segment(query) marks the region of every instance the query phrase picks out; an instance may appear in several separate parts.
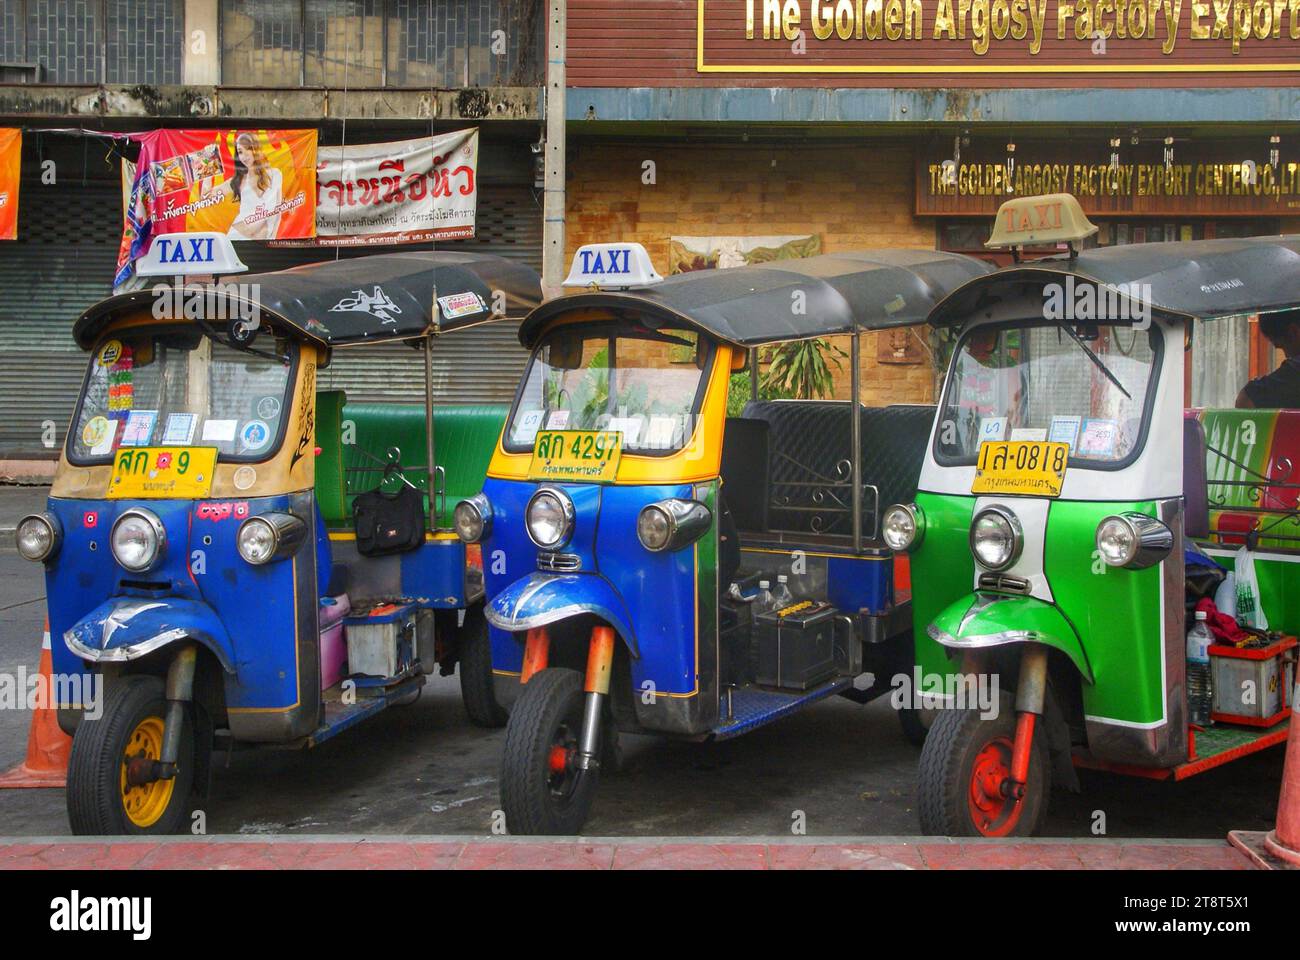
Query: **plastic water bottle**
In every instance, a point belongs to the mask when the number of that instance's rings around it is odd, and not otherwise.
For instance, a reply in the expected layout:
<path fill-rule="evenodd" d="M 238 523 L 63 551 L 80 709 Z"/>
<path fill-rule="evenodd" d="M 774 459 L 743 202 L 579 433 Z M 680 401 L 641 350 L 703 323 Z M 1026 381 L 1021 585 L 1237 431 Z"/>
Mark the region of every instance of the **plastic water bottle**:
<path fill-rule="evenodd" d="M 759 589 L 753 604 L 752 613 L 756 615 L 770 611 L 773 607 L 773 597 L 770 587 L 770 581 L 766 580 L 760 580 L 759 585 Z"/>
<path fill-rule="evenodd" d="M 1212 674 L 1209 647 L 1215 641 L 1208 625 L 1206 611 L 1196 611 L 1194 624 L 1187 636 L 1187 696 L 1190 722 L 1200 726 L 1211 726 L 1212 696 Z"/>
<path fill-rule="evenodd" d="M 777 587 L 773 594 L 773 608 L 777 610 L 783 609 L 794 604 L 794 598 L 788 586 L 788 577 L 783 574 L 778 576 L 777 581 Z"/>

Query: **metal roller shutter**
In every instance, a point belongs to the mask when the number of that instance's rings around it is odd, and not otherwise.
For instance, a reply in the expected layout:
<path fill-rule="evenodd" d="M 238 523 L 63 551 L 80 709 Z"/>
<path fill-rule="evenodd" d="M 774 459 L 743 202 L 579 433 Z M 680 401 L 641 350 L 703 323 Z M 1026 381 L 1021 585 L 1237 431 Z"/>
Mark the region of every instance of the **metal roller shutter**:
<path fill-rule="evenodd" d="M 0 459 L 54 458 L 64 441 L 87 360 L 71 339 L 71 324 L 83 309 L 110 294 L 121 228 L 120 195 L 117 183 L 98 181 L 41 186 L 36 180 L 22 182 L 18 241 L 0 244 L 0 353 L 7 375 L 0 379 Z M 439 399 L 445 402 L 505 402 L 511 399 L 527 355 L 517 343 L 515 324 L 496 324 L 466 331 L 439 341 L 434 355 Z M 530 185 L 488 181 L 481 185 L 477 239 L 439 244 L 440 249 L 475 249 L 519 260 L 541 270 L 542 215 Z M 332 366 L 321 374 L 321 387 L 345 389 L 351 399 L 419 401 L 423 395 L 423 364 L 419 353 L 405 346 L 337 352 Z M 254 273 L 332 258 L 335 251 L 312 248 L 275 248 L 252 242 L 239 244 L 238 253 Z M 339 257 L 364 256 L 374 248 L 340 249 Z M 527 150 L 512 144 L 497 150 Z M 400 249 L 433 248 L 429 244 Z"/>

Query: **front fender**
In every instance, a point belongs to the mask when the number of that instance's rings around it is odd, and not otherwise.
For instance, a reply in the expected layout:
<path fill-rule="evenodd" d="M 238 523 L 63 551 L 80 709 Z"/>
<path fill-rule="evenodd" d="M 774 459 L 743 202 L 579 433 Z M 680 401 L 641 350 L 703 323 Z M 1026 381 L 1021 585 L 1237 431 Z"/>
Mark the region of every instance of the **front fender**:
<path fill-rule="evenodd" d="M 604 577 L 594 574 L 557 574 L 533 573 L 528 577 L 514 582 L 490 601 L 486 608 L 486 616 L 491 625 L 502 630 L 514 633 L 545 626 L 584 614 L 592 614 L 608 622 L 624 640 L 634 658 L 639 658 L 636 636 L 626 613 L 626 606 L 617 591 Z"/>
<path fill-rule="evenodd" d="M 174 597 L 153 598 L 117 597 L 102 604 L 64 633 L 64 641 L 71 652 L 84 660 L 101 663 L 136 660 L 169 644 L 187 638 L 196 640 L 212 651 L 226 672 L 234 674 L 234 651 L 228 632 L 212 608 L 203 602 Z"/>
<path fill-rule="evenodd" d="M 1091 668 L 1077 633 L 1057 607 L 1034 597 L 978 594 L 965 597 L 944 609 L 926 629 L 930 638 L 950 649 L 966 650 L 1001 646 L 1013 643 L 1038 643 L 1057 649 L 1066 655 L 1090 685 L 1094 682 Z"/>

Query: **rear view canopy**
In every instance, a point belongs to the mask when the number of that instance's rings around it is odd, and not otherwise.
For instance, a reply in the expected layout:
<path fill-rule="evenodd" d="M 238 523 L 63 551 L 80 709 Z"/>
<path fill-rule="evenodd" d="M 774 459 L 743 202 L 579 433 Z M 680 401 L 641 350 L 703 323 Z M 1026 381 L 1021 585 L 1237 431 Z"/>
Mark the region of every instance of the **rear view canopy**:
<path fill-rule="evenodd" d="M 977 311 L 1001 300 L 1072 277 L 1075 284 L 1092 284 L 1115 291 L 1132 303 L 1145 303 L 1155 312 L 1187 318 L 1210 318 L 1277 311 L 1300 305 L 1300 235 L 1155 243 L 1107 247 L 1084 251 L 1074 258 L 1060 257 L 1012 265 L 963 285 L 937 306 L 929 321 L 940 326 L 962 323 Z"/>
<path fill-rule="evenodd" d="M 674 275 L 658 283 L 619 291 L 582 292 L 553 299 L 532 312 L 520 327 L 520 342 L 531 348 L 547 322 L 562 313 L 581 308 L 601 308 L 672 317 L 729 343 L 748 346 L 924 323 L 932 308 L 952 290 L 992 269 L 986 262 L 962 255 L 929 250 L 884 249 L 840 253 Z"/>
<path fill-rule="evenodd" d="M 486 254 L 425 251 L 385 254 L 314 263 L 270 273 L 242 275 L 229 284 L 206 288 L 189 285 L 182 294 L 192 301 L 206 291 L 204 319 L 221 328 L 250 304 L 255 304 L 263 318 L 277 320 L 308 340 L 332 347 L 420 338 L 432 329 L 449 331 L 491 320 L 520 317 L 541 301 L 540 277 L 525 264 Z M 87 310 L 74 325 L 74 335 L 81 348 L 92 347 L 103 327 L 116 317 L 154 305 L 160 296 L 171 296 L 170 303 L 186 302 L 164 283 L 106 299 Z M 437 317 L 434 310 L 435 290 L 438 302 Z"/>

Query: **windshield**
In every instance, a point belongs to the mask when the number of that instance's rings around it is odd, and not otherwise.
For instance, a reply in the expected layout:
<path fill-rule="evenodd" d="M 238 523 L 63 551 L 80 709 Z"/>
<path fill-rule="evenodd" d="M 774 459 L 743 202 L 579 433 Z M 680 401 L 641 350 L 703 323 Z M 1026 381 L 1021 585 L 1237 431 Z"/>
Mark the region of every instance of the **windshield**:
<path fill-rule="evenodd" d="M 69 459 L 76 463 L 108 461 L 117 448 L 139 446 L 192 446 L 217 447 L 220 459 L 261 461 L 270 457 L 278 447 L 290 380 L 290 365 L 273 359 L 245 353 L 210 339 L 193 329 L 152 330 L 122 334 L 104 341 L 95 349 L 69 442 Z M 289 354 L 288 344 L 277 344 L 277 353 Z"/>
<path fill-rule="evenodd" d="M 1144 331 L 1122 326 L 1047 324 L 1040 322 L 980 327 L 968 333 L 958 346 L 936 433 L 936 460 L 951 465 L 975 463 L 981 442 L 1003 440 L 1058 441 L 1070 444 L 1070 465 L 1103 469 L 1123 465 L 1142 445 L 1144 420 L 1152 399 L 1162 342 L 1154 329 Z"/>
<path fill-rule="evenodd" d="M 711 345 L 692 331 L 673 329 L 633 332 L 585 327 L 557 331 L 549 336 L 533 355 L 505 435 L 505 449 L 515 452 L 531 450 L 539 430 L 607 430 L 621 433 L 624 451 L 661 454 L 681 449 L 692 435 L 694 417 L 713 351 Z"/>

